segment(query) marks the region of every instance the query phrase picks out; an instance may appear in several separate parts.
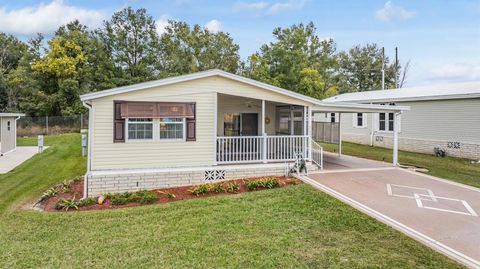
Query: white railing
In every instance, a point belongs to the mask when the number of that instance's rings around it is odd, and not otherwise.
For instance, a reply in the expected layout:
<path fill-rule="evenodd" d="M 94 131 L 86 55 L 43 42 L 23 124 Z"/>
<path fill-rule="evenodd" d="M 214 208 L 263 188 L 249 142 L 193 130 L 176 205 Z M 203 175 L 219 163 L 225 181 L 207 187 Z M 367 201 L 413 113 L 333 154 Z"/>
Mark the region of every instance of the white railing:
<path fill-rule="evenodd" d="M 319 144 L 312 139 L 311 140 L 311 148 L 312 162 L 316 164 L 320 167 L 321 170 L 323 170 L 323 147 L 319 145 Z"/>
<path fill-rule="evenodd" d="M 295 135 L 293 136 L 266 136 L 266 142 L 267 154 L 266 159 L 269 161 L 282 161 L 295 160 L 297 154 L 301 154 L 306 160 L 308 157 L 308 136 Z"/>
<path fill-rule="evenodd" d="M 216 142 L 216 160 L 218 164 L 235 163 L 245 163 L 295 160 L 296 154 L 302 154 L 305 159 L 309 158 L 309 137 L 301 135 L 295 135 L 291 136 L 250 136 L 228 137 L 217 137 Z"/>

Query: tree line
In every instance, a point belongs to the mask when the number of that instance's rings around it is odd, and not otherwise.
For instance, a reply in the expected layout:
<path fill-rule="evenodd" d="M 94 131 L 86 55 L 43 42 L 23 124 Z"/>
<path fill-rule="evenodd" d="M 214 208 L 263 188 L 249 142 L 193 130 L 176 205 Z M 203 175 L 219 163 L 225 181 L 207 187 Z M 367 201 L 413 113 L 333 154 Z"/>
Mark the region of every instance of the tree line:
<path fill-rule="evenodd" d="M 22 111 L 31 116 L 58 115 L 71 115 L 85 112 L 78 97 L 85 93 L 157 79 L 216 68 L 248 77 L 320 99 L 341 93 L 380 89 L 382 62 L 385 64 L 385 88 L 395 88 L 397 80 L 405 77 L 405 70 L 391 62 L 387 56 L 384 60 L 381 49 L 376 44 L 358 45 L 346 51 L 338 51 L 333 40 L 320 38 L 313 23 L 293 25 L 287 28 L 274 28 L 273 33 L 274 41 L 263 45 L 243 62 L 239 54 L 239 47 L 228 33 L 222 31 L 214 32 L 198 25 L 190 25 L 184 22 L 170 20 L 163 33 L 159 36 L 153 17 L 144 9 L 134 9 L 129 7 L 113 14 L 100 28 L 91 30 L 77 20 L 60 27 L 45 45 L 43 34 L 38 34 L 26 42 L 0 32 L 0 111 Z"/>

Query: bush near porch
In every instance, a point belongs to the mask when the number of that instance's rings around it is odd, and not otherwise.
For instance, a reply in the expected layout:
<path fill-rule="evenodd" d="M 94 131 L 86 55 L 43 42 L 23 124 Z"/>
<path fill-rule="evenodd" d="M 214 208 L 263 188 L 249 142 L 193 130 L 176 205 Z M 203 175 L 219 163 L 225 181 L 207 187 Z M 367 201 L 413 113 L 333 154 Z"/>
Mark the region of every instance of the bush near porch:
<path fill-rule="evenodd" d="M 470 160 L 452 157 L 447 156 L 443 158 L 432 155 L 405 151 L 399 151 L 399 163 L 403 165 L 409 165 L 428 169 L 430 171 L 427 174 L 469 185 L 476 187 L 480 187 L 480 164 L 472 164 Z M 375 147 L 347 142 L 342 142 L 342 153 L 348 155 L 381 161 L 392 162 L 392 149 L 383 148 L 379 147 Z M 332 152 L 338 152 L 338 145 L 334 144 L 322 144 L 324 150 Z"/>
<path fill-rule="evenodd" d="M 179 267 L 200 268 L 210 267 L 235 268 L 326 268 L 463 268 L 459 264 L 406 236 L 305 184 L 290 187 L 226 196 L 190 200 L 151 206 L 102 211 L 75 212 L 71 214 L 37 212 L 25 209 L 25 202 L 33 202 L 50 186 L 83 173 L 86 161 L 81 156 L 79 135 L 46 136 L 46 145 L 52 146 L 42 154 L 35 156 L 8 174 L 0 175 L 0 266 L 8 268 L 84 268 L 112 267 L 117 268 Z M 34 145 L 35 141 L 19 139 L 21 145 Z"/>

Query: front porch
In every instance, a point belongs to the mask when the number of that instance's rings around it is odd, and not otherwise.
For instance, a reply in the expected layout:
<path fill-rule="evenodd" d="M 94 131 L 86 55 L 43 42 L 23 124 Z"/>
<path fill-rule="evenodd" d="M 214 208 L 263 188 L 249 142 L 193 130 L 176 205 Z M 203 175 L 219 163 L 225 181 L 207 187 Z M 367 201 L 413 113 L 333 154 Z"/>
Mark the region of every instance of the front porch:
<path fill-rule="evenodd" d="M 217 165 L 226 164 L 255 163 L 268 163 L 293 161 L 300 156 L 321 166 L 322 148 L 311 139 L 312 127 L 311 112 L 308 106 L 283 102 L 262 100 L 252 98 L 222 94 L 218 94 L 217 105 L 217 135 L 215 139 L 215 161 Z"/>

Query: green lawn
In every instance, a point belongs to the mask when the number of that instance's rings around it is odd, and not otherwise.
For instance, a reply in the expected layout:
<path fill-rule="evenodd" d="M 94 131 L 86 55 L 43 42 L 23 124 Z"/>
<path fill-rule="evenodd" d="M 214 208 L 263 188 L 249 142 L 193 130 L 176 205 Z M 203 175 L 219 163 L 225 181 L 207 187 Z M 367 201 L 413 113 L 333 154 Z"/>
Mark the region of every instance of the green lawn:
<path fill-rule="evenodd" d="M 451 157 L 442 158 L 426 154 L 402 151 L 399 151 L 399 163 L 405 165 L 411 165 L 426 168 L 429 170 L 428 174 L 476 187 L 480 187 L 480 164 L 472 164 L 470 160 Z M 361 157 L 365 158 L 390 162 L 392 161 L 392 149 L 388 149 L 379 147 L 371 147 L 367 145 L 363 145 L 346 142 L 342 142 L 342 153 L 349 155 Z M 338 152 L 338 146 L 331 144 L 322 144 L 322 145 L 326 151 Z"/>
<path fill-rule="evenodd" d="M 119 268 L 175 267 L 202 268 L 208 267 L 251 268 L 329 268 L 458 268 L 462 266 L 442 255 L 317 190 L 305 185 L 228 196 L 189 200 L 165 204 L 116 210 L 64 213 L 42 213 L 24 209 L 20 206 L 35 199 L 52 184 L 84 173 L 85 159 L 80 156 L 80 135 L 64 135 L 55 137 L 46 137 L 46 144 L 52 147 L 25 163 L 13 172 L 0 176 L 0 268 Z M 33 144 L 34 140 L 18 140 L 22 145 Z"/>

